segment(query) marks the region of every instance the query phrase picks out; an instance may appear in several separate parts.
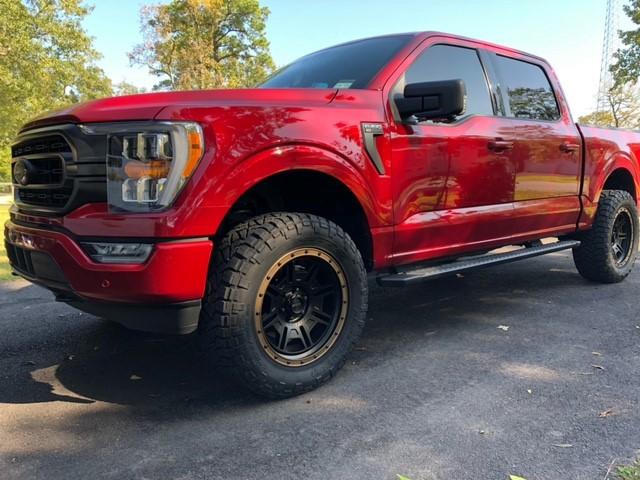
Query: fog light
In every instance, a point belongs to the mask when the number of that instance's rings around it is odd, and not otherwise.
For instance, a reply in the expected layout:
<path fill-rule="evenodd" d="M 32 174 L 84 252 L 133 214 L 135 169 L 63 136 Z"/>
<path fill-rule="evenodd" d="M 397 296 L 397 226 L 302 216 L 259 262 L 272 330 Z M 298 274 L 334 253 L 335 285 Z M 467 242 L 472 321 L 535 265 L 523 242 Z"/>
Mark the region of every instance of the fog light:
<path fill-rule="evenodd" d="M 132 243 L 96 243 L 92 242 L 82 244 L 85 250 L 91 259 L 99 263 L 130 264 L 140 264 L 145 262 L 148 258 L 152 250 L 152 244 Z"/>

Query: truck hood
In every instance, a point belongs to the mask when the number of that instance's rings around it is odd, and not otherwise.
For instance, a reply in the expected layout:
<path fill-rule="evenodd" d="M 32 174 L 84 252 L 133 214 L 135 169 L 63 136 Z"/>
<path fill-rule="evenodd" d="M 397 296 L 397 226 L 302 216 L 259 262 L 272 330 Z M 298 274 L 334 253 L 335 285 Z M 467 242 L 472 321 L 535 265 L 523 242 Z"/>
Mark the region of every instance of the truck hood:
<path fill-rule="evenodd" d="M 28 122 L 22 127 L 22 131 L 43 126 L 66 123 L 85 123 L 150 120 L 154 119 L 164 108 L 174 106 L 244 106 L 287 105 L 312 106 L 330 103 L 339 91 L 335 89 L 227 89 L 225 90 L 209 90 L 170 92 L 162 92 L 107 98 L 73 105 L 59 110 L 48 112 Z"/>

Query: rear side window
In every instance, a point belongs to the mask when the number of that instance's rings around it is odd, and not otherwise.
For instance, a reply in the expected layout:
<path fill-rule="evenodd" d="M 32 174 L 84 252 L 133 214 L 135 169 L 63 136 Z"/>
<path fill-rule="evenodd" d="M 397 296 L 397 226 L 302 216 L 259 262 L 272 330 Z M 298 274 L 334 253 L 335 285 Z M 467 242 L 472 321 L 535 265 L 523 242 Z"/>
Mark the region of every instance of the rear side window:
<path fill-rule="evenodd" d="M 541 67 L 530 63 L 498 55 L 495 58 L 498 74 L 501 78 L 502 88 L 506 89 L 507 98 L 511 117 L 539 120 L 553 121 L 560 119 L 560 114 L 554 93 L 547 76 Z"/>
<path fill-rule="evenodd" d="M 485 75 L 476 50 L 467 48 L 447 45 L 433 45 L 421 54 L 409 68 L 405 74 L 403 89 L 405 84 L 461 79 L 465 82 L 467 96 L 464 115 L 494 115 L 493 108 Z"/>

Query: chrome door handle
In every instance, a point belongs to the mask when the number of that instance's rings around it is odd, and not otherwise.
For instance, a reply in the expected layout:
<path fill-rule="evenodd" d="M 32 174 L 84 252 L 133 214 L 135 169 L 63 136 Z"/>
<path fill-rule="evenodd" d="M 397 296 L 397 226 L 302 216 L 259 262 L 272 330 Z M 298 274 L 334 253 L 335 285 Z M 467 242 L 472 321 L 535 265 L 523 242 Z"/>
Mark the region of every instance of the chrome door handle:
<path fill-rule="evenodd" d="M 563 142 L 559 147 L 562 152 L 567 153 L 571 153 L 579 150 L 581 146 L 579 144 L 567 142 Z"/>
<path fill-rule="evenodd" d="M 488 146 L 489 150 L 496 152 L 502 152 L 507 150 L 511 150 L 514 146 L 514 141 L 508 141 L 500 139 L 496 139 L 488 142 Z"/>

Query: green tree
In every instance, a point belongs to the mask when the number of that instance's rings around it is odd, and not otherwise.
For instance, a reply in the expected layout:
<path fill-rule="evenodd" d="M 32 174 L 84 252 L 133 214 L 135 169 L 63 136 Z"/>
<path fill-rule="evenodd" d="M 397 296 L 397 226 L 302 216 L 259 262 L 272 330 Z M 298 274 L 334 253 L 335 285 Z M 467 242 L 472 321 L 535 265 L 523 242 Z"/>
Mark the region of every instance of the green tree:
<path fill-rule="evenodd" d="M 0 0 L 0 179 L 8 180 L 10 145 L 20 126 L 29 119 L 43 112 L 77 102 L 110 95 L 111 91 L 110 81 L 95 63 L 99 56 L 92 46 L 92 40 L 81 27 L 81 20 L 91 11 L 79 0 Z"/>
<path fill-rule="evenodd" d="M 609 90 L 607 97 L 607 109 L 599 112 L 593 112 L 578 119 L 579 123 L 606 127 L 611 127 L 630 128 L 635 129 L 640 128 L 640 100 L 637 86 L 629 84 L 615 86 Z"/>
<path fill-rule="evenodd" d="M 134 94 L 146 93 L 146 88 L 140 87 L 125 81 L 123 81 L 118 83 L 113 86 L 113 96 L 135 95 Z"/>
<path fill-rule="evenodd" d="M 253 86 L 263 80 L 274 68 L 266 35 L 266 20 L 270 11 L 265 7 L 261 7 L 258 0 L 173 0 L 167 5 L 144 6 L 141 11 L 141 28 L 145 42 L 136 46 L 129 56 L 132 64 L 147 66 L 151 73 L 159 77 L 160 81 L 153 89 L 181 90 L 215 88 L 229 88 Z"/>
<path fill-rule="evenodd" d="M 631 0 L 628 4 L 623 7 L 625 12 L 631 20 L 638 28 L 627 31 L 620 31 L 620 37 L 623 45 L 624 46 L 615 53 L 616 61 L 611 69 L 617 84 L 636 83 L 640 78 L 640 0 Z"/>
<path fill-rule="evenodd" d="M 588 114 L 579 117 L 577 122 L 583 125 L 587 125 L 603 127 L 611 127 L 615 126 L 615 122 L 612 115 L 610 111 L 606 110 L 607 111 L 594 111 Z"/>
<path fill-rule="evenodd" d="M 535 89 L 521 87 L 523 88 L 509 89 L 508 93 L 511 111 L 517 117 L 522 115 L 526 118 L 536 118 L 549 120 L 554 119 L 557 114 L 557 105 L 553 92 L 541 88 Z"/>

